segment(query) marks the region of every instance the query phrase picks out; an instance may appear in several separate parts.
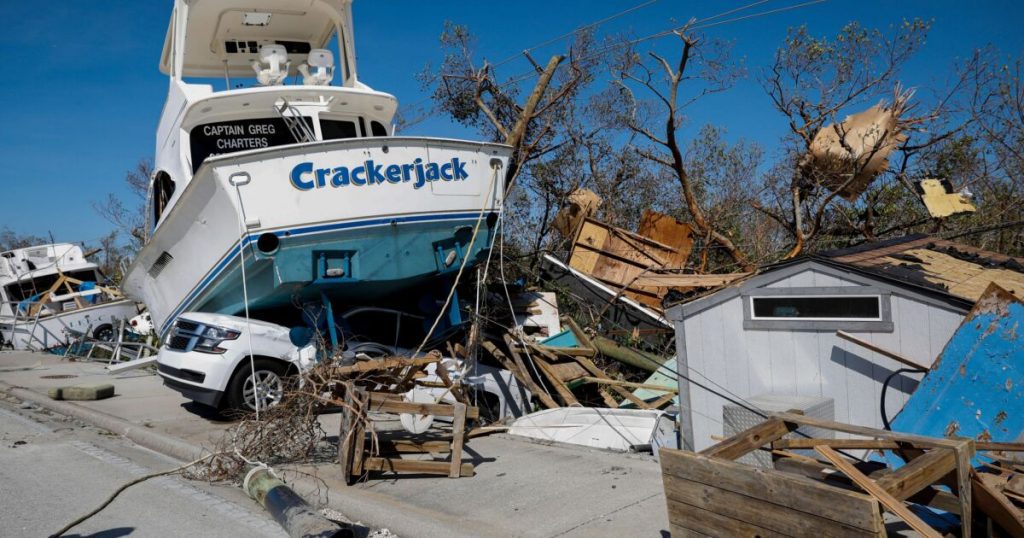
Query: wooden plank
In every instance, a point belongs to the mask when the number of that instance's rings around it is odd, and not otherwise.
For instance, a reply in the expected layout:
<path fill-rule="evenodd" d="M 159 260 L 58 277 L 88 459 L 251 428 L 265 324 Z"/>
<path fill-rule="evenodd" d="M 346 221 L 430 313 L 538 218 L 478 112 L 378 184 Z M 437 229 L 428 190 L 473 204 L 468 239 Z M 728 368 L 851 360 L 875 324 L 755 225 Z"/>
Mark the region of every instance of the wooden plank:
<path fill-rule="evenodd" d="M 615 400 L 607 390 L 603 388 L 599 388 L 598 392 L 605 404 L 609 408 L 615 408 L 619 407 L 619 403 Z"/>
<path fill-rule="evenodd" d="M 666 475 L 664 477 L 666 498 L 713 512 L 721 516 L 755 525 L 781 534 L 801 536 L 874 536 L 876 533 L 830 519 L 826 516 L 783 508 L 772 502 L 771 498 L 764 499 L 753 497 L 678 477 Z"/>
<path fill-rule="evenodd" d="M 672 527 L 672 537 L 693 535 L 690 531 L 694 531 L 698 536 L 780 538 L 792 535 L 772 531 L 748 522 L 732 519 L 712 511 L 682 503 L 672 499 L 666 499 L 669 520 Z M 676 528 L 685 529 L 678 533 Z"/>
<path fill-rule="evenodd" d="M 596 347 L 595 347 L 586 333 L 571 317 L 563 316 L 562 318 L 563 322 L 567 325 L 575 336 L 579 344 L 585 348 L 596 351 Z"/>
<path fill-rule="evenodd" d="M 836 336 L 892 359 L 905 365 L 923 371 L 929 371 L 928 367 L 918 362 L 886 349 L 861 339 L 844 331 L 838 330 Z"/>
<path fill-rule="evenodd" d="M 434 461 L 408 460 L 393 458 L 370 457 L 365 459 L 363 467 L 365 471 L 397 472 L 448 475 L 450 471 L 450 463 L 446 461 Z M 470 477 L 475 475 L 474 466 L 470 463 L 463 463 L 458 474 L 463 477 Z"/>
<path fill-rule="evenodd" d="M 553 386 L 560 398 L 566 406 L 579 405 L 579 403 L 569 388 L 562 382 L 557 373 L 550 367 L 552 366 L 539 357 L 534 357 L 533 362 L 548 379 L 549 384 Z"/>
<path fill-rule="evenodd" d="M 705 274 L 683 274 L 655 273 L 638 276 L 633 282 L 634 286 L 665 287 L 711 287 L 725 285 L 750 275 L 751 273 Z"/>
<path fill-rule="evenodd" d="M 627 387 L 634 389 L 643 389 L 673 393 L 678 393 L 678 387 L 671 387 L 659 385 L 639 383 L 618 380 L 607 378 L 603 378 L 584 376 L 577 379 L 587 382 L 608 385 L 613 385 Z"/>
<path fill-rule="evenodd" d="M 934 449 L 915 459 L 894 471 L 877 479 L 876 484 L 898 500 L 904 500 L 927 487 L 956 469 L 957 464 L 955 452 L 949 449 Z"/>
<path fill-rule="evenodd" d="M 454 416 L 455 410 L 453 405 L 449 404 L 437 404 L 408 402 L 389 399 L 382 399 L 377 396 L 378 393 L 371 393 L 371 397 L 368 408 L 372 411 L 390 413 L 406 413 L 450 417 Z M 479 417 L 479 409 L 475 407 L 471 407 L 467 409 L 467 418 L 475 419 Z"/>
<path fill-rule="evenodd" d="M 971 471 L 973 501 L 975 506 L 1012 536 L 1024 536 L 1024 513 L 1013 504 L 1008 498 L 995 488 L 986 475 L 975 471 Z"/>
<path fill-rule="evenodd" d="M 515 378 L 536 396 L 546 408 L 559 407 L 547 394 L 540 391 L 533 379 L 528 372 L 520 370 L 518 364 L 508 357 L 502 352 L 491 342 L 485 340 L 480 343 L 484 349 L 515 376 Z"/>
<path fill-rule="evenodd" d="M 391 439 L 385 440 L 381 439 L 380 444 L 382 453 L 392 452 L 401 453 L 449 453 L 451 450 L 451 441 L 439 440 L 419 441 L 404 439 Z"/>
<path fill-rule="evenodd" d="M 465 404 L 461 403 L 454 404 L 455 414 L 452 427 L 453 433 L 453 439 L 451 445 L 451 460 L 449 474 L 449 478 L 458 478 L 460 474 L 463 444 L 463 438 L 465 431 L 465 423 L 467 412 L 467 408 Z"/>
<path fill-rule="evenodd" d="M 859 471 L 849 462 L 832 449 L 825 446 L 819 446 L 814 449 L 827 459 L 855 483 L 877 499 L 885 508 L 899 517 L 908 524 L 911 528 L 927 538 L 942 538 L 941 534 L 927 524 L 916 515 L 905 505 L 868 477 Z"/>
<path fill-rule="evenodd" d="M 560 407 L 550 395 L 550 394 L 535 382 L 521 357 L 514 349 L 514 341 L 510 335 L 506 334 L 504 338 L 517 369 L 523 377 L 518 380 L 527 385 L 527 388 L 539 399 L 542 404 L 548 408 L 556 408 Z M 493 345 L 488 342 L 484 342 L 485 347 L 490 351 L 491 347 L 498 351 Z"/>
<path fill-rule="evenodd" d="M 559 347 L 553 346 L 539 345 L 537 346 L 543 348 L 547 351 L 556 355 L 563 355 L 573 357 L 578 356 L 589 357 L 593 357 L 597 355 L 597 352 L 593 349 L 582 347 Z"/>
<path fill-rule="evenodd" d="M 958 439 L 958 444 L 953 450 L 956 456 L 957 492 L 959 497 L 961 514 L 972 514 L 972 482 L 970 474 L 973 469 L 972 459 L 975 457 L 974 441 L 970 439 Z M 961 522 L 961 538 L 971 538 L 972 524 L 971 517 L 962 517 Z"/>
<path fill-rule="evenodd" d="M 769 444 L 796 429 L 780 419 L 768 419 L 757 426 L 743 431 L 702 451 L 700 454 L 706 456 L 734 460 L 764 445 Z"/>
<path fill-rule="evenodd" d="M 924 448 L 954 448 L 959 446 L 959 442 L 954 440 L 911 434 L 894 432 L 824 420 L 808 416 L 789 413 L 772 413 L 770 416 L 801 425 L 815 427 L 862 436 L 899 441 L 906 441 Z"/>
<path fill-rule="evenodd" d="M 354 416 L 353 432 L 352 469 L 351 474 L 355 476 L 360 476 L 363 472 L 362 465 L 365 454 L 365 430 L 367 418 L 366 412 L 368 408 L 370 395 L 364 391 L 357 391 L 352 401 L 356 406 L 357 411 Z"/>
<path fill-rule="evenodd" d="M 681 268 L 685 266 L 692 250 L 693 243 L 691 226 L 675 218 L 649 209 L 645 209 L 636 232 L 641 236 L 661 243 L 671 248 L 671 252 L 666 260 L 666 266 L 672 268 Z"/>
<path fill-rule="evenodd" d="M 437 362 L 441 360 L 440 355 L 432 355 L 432 356 L 413 358 L 397 358 L 375 359 L 366 361 L 358 362 L 352 365 L 332 368 L 333 375 L 346 375 L 356 373 L 363 373 L 395 368 L 402 368 L 412 366 L 421 366 Z"/>
<path fill-rule="evenodd" d="M 645 401 L 634 395 L 629 391 L 618 385 L 610 384 L 608 387 L 617 394 L 636 405 L 642 409 L 648 409 L 651 407 Z M 587 358 L 577 356 L 576 361 L 588 371 L 596 378 L 601 379 L 609 379 L 606 374 Z"/>
<path fill-rule="evenodd" d="M 347 382 L 344 386 L 344 397 L 341 403 L 341 412 L 338 441 L 338 460 L 344 482 L 350 486 L 353 482 L 352 462 L 354 439 L 352 428 L 354 421 L 353 394 L 354 390 L 352 382 Z"/>
<path fill-rule="evenodd" d="M 581 366 L 575 362 L 569 362 L 567 363 L 554 363 L 548 365 L 550 369 L 561 381 L 566 382 L 575 380 L 586 377 L 589 373 Z"/>
<path fill-rule="evenodd" d="M 853 439 L 796 438 L 792 439 L 780 439 L 772 443 L 774 449 L 810 449 L 816 446 L 823 445 L 838 449 L 894 450 L 912 448 L 922 448 L 909 441 L 897 441 L 885 439 Z M 1024 451 L 1024 443 L 975 442 L 975 451 L 1000 451 L 1015 452 Z"/>
<path fill-rule="evenodd" d="M 766 500 L 780 507 L 822 517 L 876 534 L 882 532 L 883 528 L 877 501 L 865 494 L 828 485 L 804 477 L 776 471 L 759 469 L 727 460 L 702 456 L 691 452 L 663 448 L 659 452 L 663 476 L 673 476 L 751 497 Z"/>

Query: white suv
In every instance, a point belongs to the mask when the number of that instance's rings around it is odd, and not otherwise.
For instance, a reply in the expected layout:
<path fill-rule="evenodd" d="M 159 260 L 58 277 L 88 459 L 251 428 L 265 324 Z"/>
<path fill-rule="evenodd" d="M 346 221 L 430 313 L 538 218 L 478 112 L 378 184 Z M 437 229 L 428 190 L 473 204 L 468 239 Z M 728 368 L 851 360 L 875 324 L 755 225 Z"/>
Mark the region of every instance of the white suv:
<path fill-rule="evenodd" d="M 174 323 L 157 358 L 158 372 L 166 385 L 198 403 L 221 409 L 254 410 L 257 402 L 261 410 L 280 402 L 286 390 L 288 378 L 312 366 L 317 361 L 317 348 L 311 343 L 293 341 L 291 329 L 275 324 L 233 316 L 203 313 L 184 313 Z M 459 372 L 463 362 L 447 358 L 444 362 L 451 378 L 459 378 L 478 395 L 477 404 L 488 419 L 494 420 L 531 413 L 531 395 L 508 370 L 478 364 L 469 372 Z M 394 310 L 362 306 L 339 316 L 342 325 L 361 335 L 368 326 L 394 327 L 394 334 L 388 338 L 396 345 L 348 339 L 345 354 L 353 361 L 357 354 L 372 358 L 410 354 L 411 350 L 401 347 L 405 330 L 418 326 L 422 318 Z M 295 340 L 309 340 L 307 332 L 295 331 Z M 250 365 L 250 337 L 253 361 Z M 428 374 L 435 375 L 433 369 L 428 368 Z"/>
<path fill-rule="evenodd" d="M 286 378 L 309 366 L 315 360 L 316 350 L 312 344 L 299 348 L 291 342 L 288 328 L 261 321 L 208 313 L 184 313 L 175 321 L 161 349 L 157 362 L 159 375 L 163 378 L 164 384 L 196 402 L 218 408 L 241 409 L 254 409 L 255 403 L 262 409 L 278 403 L 284 394 Z M 253 360 L 249 362 L 250 338 Z"/>

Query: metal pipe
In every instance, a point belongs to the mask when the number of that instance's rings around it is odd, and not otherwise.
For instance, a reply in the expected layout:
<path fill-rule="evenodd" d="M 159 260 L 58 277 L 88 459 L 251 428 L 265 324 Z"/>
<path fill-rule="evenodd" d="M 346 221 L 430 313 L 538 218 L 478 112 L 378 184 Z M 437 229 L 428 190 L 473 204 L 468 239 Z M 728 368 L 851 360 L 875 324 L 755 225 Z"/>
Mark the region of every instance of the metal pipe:
<path fill-rule="evenodd" d="M 320 515 L 303 499 L 275 475 L 268 467 L 258 466 L 253 468 L 247 473 L 243 482 L 243 488 L 250 497 L 264 507 L 292 538 L 354 538 L 353 530 L 348 526 L 342 527 Z"/>

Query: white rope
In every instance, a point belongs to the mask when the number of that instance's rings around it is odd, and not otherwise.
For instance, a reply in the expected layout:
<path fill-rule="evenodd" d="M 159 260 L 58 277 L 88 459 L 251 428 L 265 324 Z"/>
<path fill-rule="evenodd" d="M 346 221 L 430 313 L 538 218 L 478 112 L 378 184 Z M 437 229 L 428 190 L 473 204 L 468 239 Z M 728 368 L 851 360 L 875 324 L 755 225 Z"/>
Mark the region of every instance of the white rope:
<path fill-rule="evenodd" d="M 255 369 L 249 308 L 249 300 L 247 290 L 247 279 L 245 265 L 245 239 L 247 234 L 246 229 L 246 219 L 244 206 L 240 192 L 240 185 L 236 183 L 232 182 L 236 190 L 236 194 L 239 207 L 239 216 L 240 238 L 239 243 L 244 309 L 249 357 L 251 378 L 253 386 L 253 393 L 256 421 L 260 421 L 260 412 L 259 393 L 258 389 Z M 244 392 L 245 384 L 243 383 L 242 387 L 244 400 Z"/>
<path fill-rule="evenodd" d="M 469 243 L 464 254 L 462 262 L 443 306 L 425 337 L 412 356 L 415 357 L 419 355 L 431 337 L 447 311 L 463 273 L 472 252 L 472 248 L 478 235 L 480 227 L 490 199 L 494 196 L 494 188 L 498 174 L 499 166 L 494 166 L 491 180 L 487 192 L 483 207 L 481 209 Z"/>
<path fill-rule="evenodd" d="M 499 235 L 501 243 L 499 249 L 499 266 L 501 281 L 512 318 L 513 328 L 512 332 L 518 340 L 527 358 L 531 368 L 539 381 L 541 387 L 547 395 L 551 398 L 551 394 L 544 381 L 544 377 L 541 376 L 529 351 L 529 347 L 524 340 L 515 318 L 515 311 L 507 285 L 504 269 L 504 227 L 500 225 L 504 214 L 499 217 Z M 514 350 L 509 350 L 514 353 Z"/>

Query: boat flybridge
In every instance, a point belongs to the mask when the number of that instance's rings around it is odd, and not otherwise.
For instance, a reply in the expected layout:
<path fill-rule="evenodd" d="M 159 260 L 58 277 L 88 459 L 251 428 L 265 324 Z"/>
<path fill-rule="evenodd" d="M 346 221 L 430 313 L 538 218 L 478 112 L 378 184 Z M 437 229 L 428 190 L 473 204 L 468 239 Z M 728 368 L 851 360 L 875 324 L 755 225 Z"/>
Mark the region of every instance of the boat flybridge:
<path fill-rule="evenodd" d="M 447 139 L 395 136 L 392 121 L 398 105 L 394 96 L 373 90 L 358 80 L 350 0 L 176 0 L 159 67 L 170 79 L 169 93 L 157 130 L 155 168 L 149 198 L 150 237 L 126 275 L 124 291 L 146 303 L 162 336 L 176 317 L 187 310 L 239 316 L 247 308 L 254 317 L 268 318 L 303 301 L 321 297 L 356 304 L 405 293 L 412 287 L 442 277 L 478 260 L 491 242 L 502 200 L 504 171 L 511 150 L 505 145 Z"/>
<path fill-rule="evenodd" d="M 103 285 L 105 279 L 96 264 L 87 260 L 81 248 L 72 244 L 60 243 L 16 249 L 0 253 L 0 342 L 19 350 L 43 350 L 65 345 L 80 334 L 103 340 L 111 340 L 119 323 L 138 314 L 137 304 L 125 298 L 116 288 Z"/>

